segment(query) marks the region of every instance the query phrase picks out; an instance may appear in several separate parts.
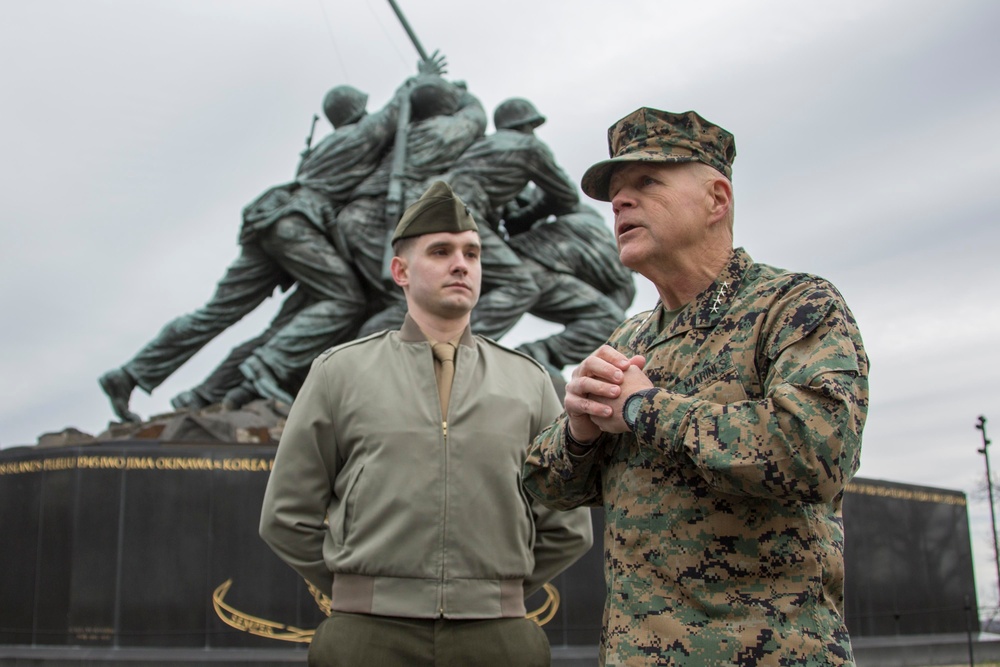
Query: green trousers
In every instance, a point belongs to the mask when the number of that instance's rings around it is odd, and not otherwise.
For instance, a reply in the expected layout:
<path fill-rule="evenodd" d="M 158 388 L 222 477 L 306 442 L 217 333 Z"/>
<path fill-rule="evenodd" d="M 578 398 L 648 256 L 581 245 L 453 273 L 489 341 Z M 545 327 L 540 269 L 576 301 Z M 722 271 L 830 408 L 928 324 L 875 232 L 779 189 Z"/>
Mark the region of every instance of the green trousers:
<path fill-rule="evenodd" d="M 313 667 L 462 667 L 468 666 L 509 667 L 550 667 L 551 653 L 545 632 L 531 619 L 509 618 L 473 620 L 416 619 L 335 612 L 317 628 L 308 653 L 308 666 Z"/>

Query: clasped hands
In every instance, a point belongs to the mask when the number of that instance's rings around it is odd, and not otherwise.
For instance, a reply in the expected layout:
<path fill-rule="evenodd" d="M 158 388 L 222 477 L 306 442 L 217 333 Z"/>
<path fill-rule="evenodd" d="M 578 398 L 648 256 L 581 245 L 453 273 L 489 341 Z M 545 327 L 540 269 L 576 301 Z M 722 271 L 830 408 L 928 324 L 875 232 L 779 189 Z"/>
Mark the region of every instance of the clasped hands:
<path fill-rule="evenodd" d="M 643 370 L 646 362 L 645 356 L 637 355 L 629 358 L 608 345 L 604 345 L 586 359 L 574 370 L 571 380 L 567 383 L 564 405 L 568 418 L 568 426 L 573 439 L 582 444 L 587 444 L 599 437 L 602 432 L 621 433 L 629 430 L 622 417 L 622 409 L 624 402 L 631 394 L 654 386 Z"/>

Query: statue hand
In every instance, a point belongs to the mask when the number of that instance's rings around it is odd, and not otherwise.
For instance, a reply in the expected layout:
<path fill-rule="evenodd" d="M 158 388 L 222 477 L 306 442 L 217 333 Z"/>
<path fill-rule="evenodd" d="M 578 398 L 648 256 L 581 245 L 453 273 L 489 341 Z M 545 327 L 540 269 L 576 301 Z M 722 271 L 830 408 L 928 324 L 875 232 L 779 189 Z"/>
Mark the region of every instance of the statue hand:
<path fill-rule="evenodd" d="M 418 70 L 421 74 L 442 75 L 447 72 L 447 64 L 445 56 L 439 53 L 439 50 L 435 50 L 427 60 L 421 60 L 418 64 Z"/>

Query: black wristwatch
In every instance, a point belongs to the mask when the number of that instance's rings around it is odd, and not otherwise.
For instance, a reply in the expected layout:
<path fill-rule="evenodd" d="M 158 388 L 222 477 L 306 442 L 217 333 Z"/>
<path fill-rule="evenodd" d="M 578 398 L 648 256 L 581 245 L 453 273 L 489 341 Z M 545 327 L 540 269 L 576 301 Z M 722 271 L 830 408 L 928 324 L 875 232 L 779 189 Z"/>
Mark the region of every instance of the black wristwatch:
<path fill-rule="evenodd" d="M 638 417 L 642 401 L 645 397 L 645 390 L 640 390 L 630 395 L 625 401 L 622 408 L 622 416 L 623 420 L 629 429 L 634 431 L 635 423 Z"/>

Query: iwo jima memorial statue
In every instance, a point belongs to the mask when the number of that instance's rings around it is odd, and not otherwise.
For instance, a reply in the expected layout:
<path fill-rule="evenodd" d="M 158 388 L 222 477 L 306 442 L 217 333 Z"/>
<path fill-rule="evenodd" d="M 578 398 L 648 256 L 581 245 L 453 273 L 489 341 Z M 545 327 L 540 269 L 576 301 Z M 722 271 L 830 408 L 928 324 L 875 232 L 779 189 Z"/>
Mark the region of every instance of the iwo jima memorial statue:
<path fill-rule="evenodd" d="M 533 131 L 547 120 L 528 100 L 512 96 L 495 107 L 491 134 L 486 110 L 466 84 L 448 80 L 444 57 L 426 54 L 396 5 L 389 1 L 421 56 L 417 74 L 404 82 L 382 109 L 368 112 L 365 92 L 339 84 L 322 97 L 322 111 L 334 130 L 314 143 L 317 114 L 292 181 L 269 188 L 243 209 L 238 253 L 204 307 L 171 320 L 143 349 L 98 379 L 119 421 L 94 438 L 67 430 L 3 464 L 12 471 L 45 473 L 4 475 L 0 498 L 41 505 L 39 515 L 24 515 L 4 536 L 11 566 L 3 576 L 4 604 L 0 606 L 0 643 L 128 648 L 272 648 L 306 643 L 329 609 L 327 596 L 308 586 L 256 536 L 261 500 L 285 416 L 314 359 L 327 348 L 403 324 L 406 301 L 386 271 L 392 233 L 403 211 L 437 181 L 445 181 L 468 207 L 479 225 L 482 247 L 482 295 L 472 315 L 472 331 L 499 340 L 526 314 L 563 326 L 558 333 L 517 347 L 547 368 L 559 388 L 562 370 L 600 346 L 623 318 L 635 294 L 631 272 L 621 266 L 608 224 L 596 210 L 580 202 L 577 186 Z M 598 549 L 593 551 L 527 602 L 555 645 L 597 643 L 604 594 Z M 278 287 L 284 301 L 265 332 L 235 347 L 201 384 L 171 399 L 177 411 L 144 419 L 130 410 L 130 396 L 137 387 L 150 393 L 210 341 L 272 296 Z M 574 576 L 587 584 L 563 585 Z"/>

